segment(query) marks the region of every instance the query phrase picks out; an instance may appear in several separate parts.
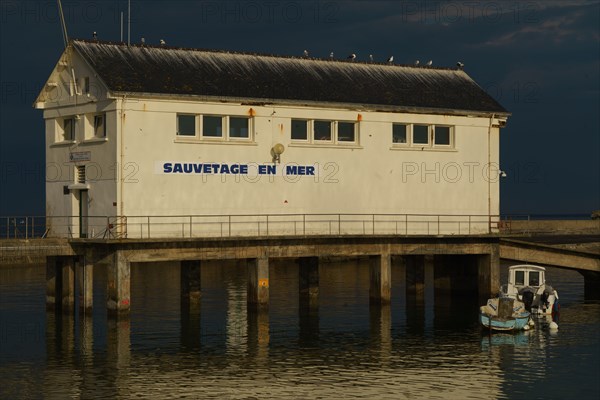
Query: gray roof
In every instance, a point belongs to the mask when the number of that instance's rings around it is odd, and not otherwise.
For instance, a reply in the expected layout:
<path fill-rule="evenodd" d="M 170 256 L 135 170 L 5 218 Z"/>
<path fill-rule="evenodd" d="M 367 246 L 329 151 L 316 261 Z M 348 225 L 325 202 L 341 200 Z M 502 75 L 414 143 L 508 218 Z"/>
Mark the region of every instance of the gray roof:
<path fill-rule="evenodd" d="M 391 109 L 461 114 L 508 114 L 508 112 L 461 69 L 393 65 L 335 60 L 236 53 L 210 50 L 186 49 L 163 46 L 147 46 L 95 41 L 72 40 L 71 44 L 90 64 L 112 92 L 144 93 L 162 95 L 191 95 L 230 99 L 252 99 L 266 102 L 277 102 L 330 103 Z"/>

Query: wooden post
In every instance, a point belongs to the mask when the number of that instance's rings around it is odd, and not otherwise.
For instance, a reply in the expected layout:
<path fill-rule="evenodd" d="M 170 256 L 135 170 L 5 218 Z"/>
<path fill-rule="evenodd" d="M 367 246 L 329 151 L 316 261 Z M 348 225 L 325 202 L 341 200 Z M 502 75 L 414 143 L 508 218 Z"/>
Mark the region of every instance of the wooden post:
<path fill-rule="evenodd" d="M 260 257 L 262 258 L 248 259 L 247 263 L 248 269 L 248 284 L 247 297 L 248 307 L 253 308 L 268 309 L 269 301 L 269 261 L 267 257 Z"/>
<path fill-rule="evenodd" d="M 111 262 L 108 267 L 107 294 L 107 307 L 110 314 L 127 314 L 130 310 L 130 262 L 127 260 L 123 251 L 118 250 L 113 253 Z"/>

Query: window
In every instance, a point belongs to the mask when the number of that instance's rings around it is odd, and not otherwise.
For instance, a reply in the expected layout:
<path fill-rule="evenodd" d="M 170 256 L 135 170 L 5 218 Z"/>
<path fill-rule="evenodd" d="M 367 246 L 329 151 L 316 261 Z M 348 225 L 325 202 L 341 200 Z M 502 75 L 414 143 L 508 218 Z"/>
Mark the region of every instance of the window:
<path fill-rule="evenodd" d="M 291 119 L 291 137 L 292 141 L 303 142 L 315 144 L 333 144 L 331 143 L 346 145 L 356 144 L 358 140 L 357 124 L 355 122 L 345 121 L 312 120 Z"/>
<path fill-rule="evenodd" d="M 221 138 L 223 135 L 223 117 L 219 116 L 203 116 L 202 136 L 212 138 Z"/>
<path fill-rule="evenodd" d="M 412 143 L 416 145 L 422 144 L 427 145 L 429 144 L 429 136 L 428 132 L 429 130 L 429 126 L 425 125 L 413 125 L 413 139 Z"/>
<path fill-rule="evenodd" d="M 395 144 L 407 144 L 407 125 L 403 124 L 393 124 L 392 137 L 392 142 Z"/>
<path fill-rule="evenodd" d="M 249 118 L 241 117 L 229 117 L 229 138 L 236 138 L 249 139 Z"/>
<path fill-rule="evenodd" d="M 452 148 L 454 145 L 454 127 L 441 125 L 410 124 L 394 123 L 392 126 L 392 145 L 396 147 L 405 146 L 418 148 L 419 150 L 425 148 Z"/>
<path fill-rule="evenodd" d="M 99 138 L 103 138 L 106 137 L 106 121 L 105 114 L 100 114 L 102 115 L 95 115 L 94 118 L 94 136 Z"/>
<path fill-rule="evenodd" d="M 314 141 L 331 141 L 332 139 L 331 125 L 331 121 L 314 121 Z"/>
<path fill-rule="evenodd" d="M 355 123 L 351 122 L 338 122 L 337 137 L 338 142 L 355 142 Z"/>
<path fill-rule="evenodd" d="M 525 275 L 524 271 L 515 271 L 515 285 L 519 285 L 520 286 L 524 285 L 525 279 Z"/>
<path fill-rule="evenodd" d="M 292 119 L 291 126 L 291 139 L 295 140 L 308 141 L 308 120 L 298 120 Z"/>
<path fill-rule="evenodd" d="M 66 141 L 71 141 L 75 140 L 75 119 L 73 118 L 68 118 L 63 120 L 63 139 Z"/>
<path fill-rule="evenodd" d="M 450 146 L 451 144 L 451 128 L 448 126 L 435 126 L 434 133 L 434 144 L 437 145 L 446 146 Z"/>
<path fill-rule="evenodd" d="M 539 286 L 540 283 L 539 272 L 529 272 L 529 285 L 532 286 Z"/>
<path fill-rule="evenodd" d="M 196 116 L 192 114 L 177 114 L 177 136 L 196 136 Z"/>

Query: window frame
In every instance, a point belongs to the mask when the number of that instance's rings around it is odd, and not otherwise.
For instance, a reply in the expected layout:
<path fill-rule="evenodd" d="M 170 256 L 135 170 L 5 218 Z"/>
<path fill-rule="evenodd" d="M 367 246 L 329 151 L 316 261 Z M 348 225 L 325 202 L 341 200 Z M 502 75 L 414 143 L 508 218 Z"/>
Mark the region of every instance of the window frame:
<path fill-rule="evenodd" d="M 432 125 L 432 147 L 445 148 L 454 148 L 454 126 L 450 125 L 446 125 L 441 124 L 437 125 Z M 436 128 L 439 128 L 437 127 L 444 128 L 448 128 L 448 144 L 440 144 L 436 143 Z"/>
<path fill-rule="evenodd" d="M 101 113 L 99 114 L 94 114 L 93 119 L 93 137 L 98 138 L 106 138 L 107 136 L 107 128 L 106 113 Z M 102 130 L 101 135 L 98 135 L 97 129 L 96 122 L 98 118 L 102 118 Z"/>
<path fill-rule="evenodd" d="M 392 145 L 395 146 L 402 147 L 406 147 L 411 145 L 411 134 L 412 130 L 411 128 L 412 124 L 406 123 L 399 123 L 395 122 L 393 123 L 392 124 Z M 403 142 L 395 142 L 394 139 L 394 127 L 396 126 L 404 126 L 405 128 L 405 141 Z"/>
<path fill-rule="evenodd" d="M 227 137 L 223 140 L 236 141 L 252 141 L 252 118 L 244 116 L 236 115 L 223 116 L 226 120 L 227 132 Z M 247 136 L 243 137 L 231 136 L 231 118 L 238 119 L 242 119 L 246 120 Z"/>
<path fill-rule="evenodd" d="M 291 118 L 290 125 L 290 140 L 294 143 L 310 143 L 311 141 L 311 120 L 307 119 L 293 118 Z M 305 123 L 305 139 L 297 139 L 293 138 L 292 134 L 293 134 L 294 121 L 301 121 Z"/>
<path fill-rule="evenodd" d="M 198 137 L 198 117 L 196 114 L 188 113 L 177 113 L 176 116 L 176 137 L 185 138 L 189 138 Z M 193 135 L 185 134 L 181 134 L 180 131 L 180 123 L 179 116 L 194 117 L 194 133 Z"/>
<path fill-rule="evenodd" d="M 335 134 L 335 143 L 342 145 L 349 145 L 356 144 L 358 140 L 358 123 L 354 121 L 339 120 L 341 121 L 335 120 L 335 126 L 334 130 Z M 353 141 L 344 140 L 340 140 L 339 129 L 340 124 L 348 124 L 352 125 L 353 133 Z"/>
<path fill-rule="evenodd" d="M 62 139 L 61 141 L 67 142 L 71 142 L 75 141 L 76 133 L 76 119 L 74 116 L 70 116 L 72 117 L 63 118 L 61 122 L 62 135 Z M 68 139 L 67 134 L 67 129 L 66 127 L 67 121 L 70 121 L 71 128 L 70 131 L 70 136 Z"/>

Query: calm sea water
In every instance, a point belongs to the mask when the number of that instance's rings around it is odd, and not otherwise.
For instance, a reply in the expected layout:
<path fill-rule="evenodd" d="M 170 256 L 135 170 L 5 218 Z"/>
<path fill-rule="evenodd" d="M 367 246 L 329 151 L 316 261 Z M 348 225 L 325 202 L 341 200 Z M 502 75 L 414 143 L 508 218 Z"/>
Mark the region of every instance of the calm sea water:
<path fill-rule="evenodd" d="M 368 299 L 368 266 L 362 261 L 321 264 L 320 269 L 320 304 L 318 313 L 299 311 L 297 266 L 280 263 L 271 267 L 271 305 L 268 315 L 246 315 L 246 273 L 243 267 L 232 264 L 204 264 L 202 272 L 203 295 L 200 312 L 180 315 L 178 265 L 142 264 L 132 266 L 132 311 L 129 319 L 107 320 L 104 304 L 106 280 L 103 270 L 95 270 L 94 316 L 73 324 L 73 318 L 45 312 L 45 271 L 44 266 L 0 268 L 0 399 L 35 398 L 144 398 L 295 399 L 301 398 L 426 399 L 600 399 L 600 304 L 584 302 L 582 277 L 576 272 L 549 268 L 548 279 L 560 293 L 561 311 L 558 332 L 550 333 L 546 319 L 539 320 L 535 331 L 487 336 L 478 325 L 476 299 L 436 298 L 429 287 L 422 301 L 405 297 L 404 286 L 395 274 L 391 307 L 370 309 Z"/>

